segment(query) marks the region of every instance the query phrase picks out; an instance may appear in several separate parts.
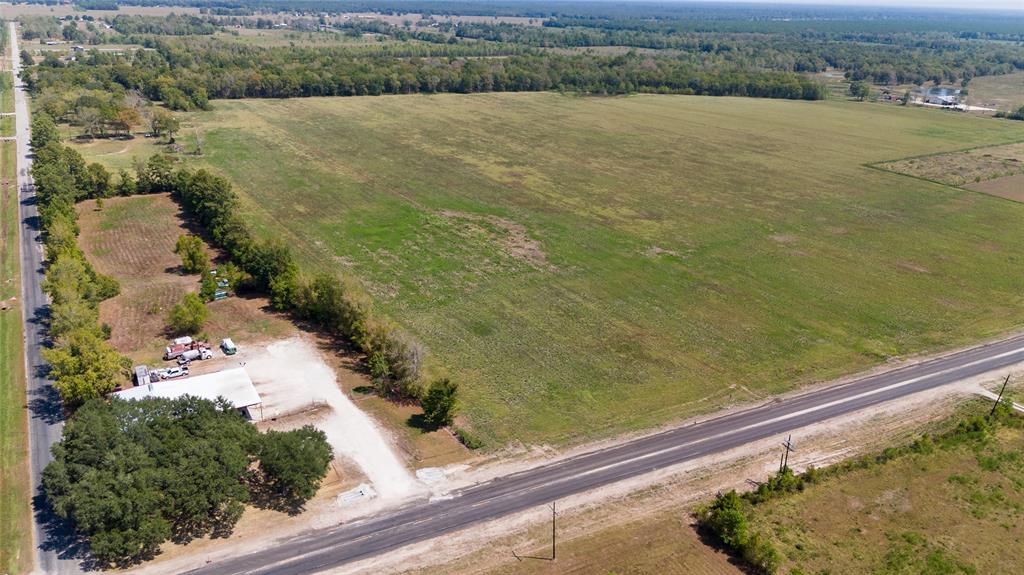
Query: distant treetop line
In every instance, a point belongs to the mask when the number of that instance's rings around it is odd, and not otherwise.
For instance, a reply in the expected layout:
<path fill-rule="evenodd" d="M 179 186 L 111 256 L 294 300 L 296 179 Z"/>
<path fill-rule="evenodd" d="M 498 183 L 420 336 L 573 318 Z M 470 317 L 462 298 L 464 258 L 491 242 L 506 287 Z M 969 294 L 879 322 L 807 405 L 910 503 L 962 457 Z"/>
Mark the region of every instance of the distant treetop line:
<path fill-rule="evenodd" d="M 335 96 L 415 93 L 561 90 L 592 94 L 620 94 L 638 92 L 807 99 L 823 99 L 829 91 L 807 73 L 839 69 L 851 80 L 889 85 L 934 83 L 967 85 L 974 76 L 1005 74 L 1024 69 L 1024 15 L 880 8 L 631 3 L 626 7 L 604 2 L 508 2 L 396 0 L 367 1 L 251 0 L 82 0 L 80 7 L 169 4 L 201 8 L 201 15 L 104 16 L 108 29 L 100 30 L 87 13 L 85 29 L 73 22 L 62 25 L 55 17 L 24 17 L 22 29 L 24 37 L 57 36 L 80 44 L 136 44 L 153 50 L 85 54 L 65 59 L 50 51 L 27 80 L 36 92 L 64 93 L 97 88 L 117 93 L 135 90 L 176 110 L 204 109 L 211 98 Z M 346 36 L 364 41 L 323 46 L 252 46 L 213 36 L 218 30 L 238 35 L 238 28 L 282 28 Z M 342 12 L 410 15 L 401 25 L 372 17 L 340 18 Z M 534 20 L 452 20 L 438 14 L 530 17 Z M 595 47 L 617 47 L 618 53 L 579 51 Z"/>

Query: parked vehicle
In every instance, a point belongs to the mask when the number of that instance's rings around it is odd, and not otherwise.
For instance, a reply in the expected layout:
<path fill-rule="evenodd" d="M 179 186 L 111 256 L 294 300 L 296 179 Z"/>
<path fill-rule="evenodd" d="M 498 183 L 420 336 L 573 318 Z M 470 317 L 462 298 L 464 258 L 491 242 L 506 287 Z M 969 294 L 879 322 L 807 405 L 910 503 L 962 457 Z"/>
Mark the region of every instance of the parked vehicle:
<path fill-rule="evenodd" d="M 202 349 L 188 350 L 181 354 L 177 359 L 179 365 L 186 365 L 190 362 L 196 360 L 204 360 L 213 358 L 213 352 L 206 348 L 200 348 Z"/>
<path fill-rule="evenodd" d="M 169 360 L 175 359 L 179 357 L 184 353 L 188 351 L 195 350 L 209 349 L 209 343 L 203 342 L 192 341 L 187 344 L 175 344 L 165 348 L 164 359 Z"/>
<path fill-rule="evenodd" d="M 229 338 L 224 338 L 221 343 L 220 346 L 225 355 L 233 355 L 237 353 L 237 349 L 233 341 Z"/>
<path fill-rule="evenodd" d="M 189 336 L 184 336 L 176 338 L 172 341 L 172 345 L 189 345 L 193 343 L 193 338 Z"/>
<path fill-rule="evenodd" d="M 172 379 L 186 376 L 190 373 L 188 367 L 173 367 L 162 370 L 161 377 L 163 379 Z"/>

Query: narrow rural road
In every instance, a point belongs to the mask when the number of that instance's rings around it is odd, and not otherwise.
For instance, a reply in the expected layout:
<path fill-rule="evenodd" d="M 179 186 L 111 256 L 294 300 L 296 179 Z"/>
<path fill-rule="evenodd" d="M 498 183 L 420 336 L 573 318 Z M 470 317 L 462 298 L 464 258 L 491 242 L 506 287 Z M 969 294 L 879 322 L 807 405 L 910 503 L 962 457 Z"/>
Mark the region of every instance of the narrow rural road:
<path fill-rule="evenodd" d="M 17 182 L 20 192 L 22 299 L 24 320 L 25 354 L 27 381 L 27 399 L 30 417 L 29 424 L 30 474 L 33 487 L 33 526 L 36 549 L 36 571 L 49 574 L 72 574 L 81 572 L 80 561 L 84 556 L 65 527 L 55 520 L 45 505 L 39 491 L 42 470 L 52 458 L 50 447 L 60 439 L 64 422 L 58 396 L 46 376 L 47 370 L 41 352 L 46 343 L 45 324 L 49 304 L 41 286 L 43 278 L 43 249 L 33 182 L 31 176 L 30 122 L 26 89 L 20 78 L 21 64 L 16 25 L 11 21 L 9 30 L 11 57 L 13 63 L 16 136 Z"/>
<path fill-rule="evenodd" d="M 411 544 L 625 479 L 767 438 L 925 390 L 950 384 L 1024 361 L 1024 336 L 1020 336 L 836 386 L 703 421 L 501 478 L 455 492 L 451 499 L 415 503 L 384 515 L 278 540 L 256 554 L 205 564 L 188 573 L 194 575 L 263 574 L 287 575 L 313 573 Z"/>

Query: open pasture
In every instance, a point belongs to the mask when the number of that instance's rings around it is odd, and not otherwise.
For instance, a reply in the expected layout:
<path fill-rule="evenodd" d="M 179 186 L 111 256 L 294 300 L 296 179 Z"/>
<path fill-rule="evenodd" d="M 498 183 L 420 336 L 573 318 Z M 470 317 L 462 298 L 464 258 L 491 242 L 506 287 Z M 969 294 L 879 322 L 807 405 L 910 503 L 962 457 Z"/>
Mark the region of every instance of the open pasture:
<path fill-rule="evenodd" d="M 973 78 L 969 86 L 968 103 L 975 105 L 994 108 L 1005 111 L 1012 111 L 1024 105 L 1024 72 L 1014 72 L 1016 73 L 990 76 L 980 76 Z"/>
<path fill-rule="evenodd" d="M 360 277 L 384 310 L 420 338 L 463 388 L 464 421 L 493 445 L 509 442 L 566 442 L 649 426 L 859 370 L 897 356 L 963 344 L 1018 328 L 1024 318 L 1024 275 L 1005 273 L 1024 248 L 1023 208 L 983 195 L 865 167 L 889 159 L 1021 140 L 1021 125 L 926 110 L 855 103 L 688 97 L 581 98 L 548 93 L 238 101 L 217 101 L 214 111 L 193 116 L 206 135 L 205 156 L 188 161 L 211 166 L 236 182 L 245 214 L 259 235 L 281 237 L 292 246 L 306 270 L 327 269 Z"/>

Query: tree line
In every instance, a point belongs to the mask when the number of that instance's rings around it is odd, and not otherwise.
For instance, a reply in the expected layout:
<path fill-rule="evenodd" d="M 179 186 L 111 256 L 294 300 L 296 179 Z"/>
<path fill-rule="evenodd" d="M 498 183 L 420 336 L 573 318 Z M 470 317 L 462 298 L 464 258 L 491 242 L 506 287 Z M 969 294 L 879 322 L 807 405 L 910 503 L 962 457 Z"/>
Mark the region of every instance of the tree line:
<path fill-rule="evenodd" d="M 205 18 L 189 15 L 171 14 L 161 17 L 136 15 L 118 15 L 110 20 L 111 26 L 118 32 L 124 35 L 152 34 L 177 36 L 186 35 L 210 35 L 217 31 L 219 26 Z"/>
<path fill-rule="evenodd" d="M 238 211 L 238 197 L 227 180 L 206 170 L 175 169 L 167 155 L 157 154 L 137 167 L 134 175 L 123 169 L 116 179 L 98 163 L 87 164 L 77 151 L 61 144 L 55 122 L 43 112 L 33 116 L 32 145 L 37 152 L 33 169 L 47 254 L 47 276 L 43 286 L 51 296 L 50 334 L 56 344 L 45 353 L 66 408 L 73 410 L 89 400 L 103 396 L 128 380 L 130 363 L 107 342 L 109 328 L 98 324 L 98 303 L 119 293 L 117 281 L 94 271 L 77 244 L 78 225 L 75 204 L 79 200 L 133 194 L 170 193 L 206 232 L 211 241 L 226 252 L 243 278 L 233 280 L 269 294 L 272 306 L 315 324 L 328 333 L 349 340 L 364 353 L 380 395 L 421 400 L 428 389 L 423 379 L 426 351 L 414 337 L 386 317 L 375 312 L 370 297 L 356 281 L 323 271 L 310 276 L 301 274 L 289 247 L 279 240 L 255 238 Z M 451 418 L 442 414 L 432 420 L 447 426 Z M 454 398 L 441 412 L 455 413 Z"/>
<path fill-rule="evenodd" d="M 49 115 L 38 113 L 32 117 L 31 144 L 35 155 L 32 170 L 45 249 L 46 272 L 43 287 L 50 297 L 48 332 L 53 344 L 42 353 L 50 366 L 50 374 L 66 409 L 73 410 L 90 399 L 103 396 L 127 381 L 130 362 L 109 344 L 110 328 L 99 323 L 98 304 L 120 292 L 115 279 L 97 272 L 87 260 L 77 243 L 78 227 L 75 203 L 82 199 L 105 196 L 112 188 L 111 175 L 98 163 L 87 164 L 78 152 L 61 144 L 57 127 Z"/>
<path fill-rule="evenodd" d="M 267 293 L 274 308 L 294 313 L 297 317 L 311 322 L 332 335 L 347 339 L 366 354 L 371 371 L 382 395 L 419 399 L 424 393 L 422 378 L 426 354 L 422 345 L 392 321 L 374 311 L 371 298 L 357 282 L 326 271 L 307 276 L 301 273 L 289 247 L 278 239 L 256 239 L 238 210 L 238 197 L 227 180 L 204 169 L 194 171 L 184 168 L 173 171 L 166 159 L 158 155 L 151 158 L 136 185 L 136 191 L 143 193 L 170 192 L 181 204 L 189 216 L 204 229 L 212 243 L 221 248 L 250 280 L 253 287 Z"/>
<path fill-rule="evenodd" d="M 399 57 L 379 52 L 373 56 L 343 48 L 253 47 L 214 41 L 192 41 L 187 44 L 161 39 L 152 51 L 135 51 L 123 57 L 95 52 L 66 65 L 43 65 L 34 67 L 27 83 L 35 92 L 64 91 L 87 86 L 117 91 L 136 90 L 177 110 L 206 109 L 211 98 L 273 98 L 453 92 L 457 93 L 560 90 L 596 94 L 622 94 L 638 92 L 763 97 L 798 99 L 824 99 L 827 89 L 801 74 L 736 66 L 702 67 L 678 59 L 637 54 L 613 55 L 535 53 L 492 58 L 464 57 Z M 417 44 L 431 50 L 478 50 L 472 46 Z"/>

